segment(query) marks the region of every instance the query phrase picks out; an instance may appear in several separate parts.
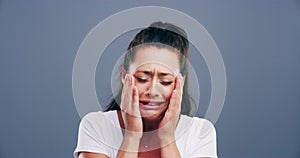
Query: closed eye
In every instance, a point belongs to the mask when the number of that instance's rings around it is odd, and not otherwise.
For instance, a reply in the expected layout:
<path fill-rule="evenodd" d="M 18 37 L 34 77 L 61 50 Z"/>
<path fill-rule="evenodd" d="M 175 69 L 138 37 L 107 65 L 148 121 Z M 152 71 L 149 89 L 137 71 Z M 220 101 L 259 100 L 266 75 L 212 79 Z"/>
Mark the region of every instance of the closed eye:
<path fill-rule="evenodd" d="M 145 79 L 136 77 L 137 81 L 143 83 L 147 82 L 149 80 Z"/>
<path fill-rule="evenodd" d="M 169 85 L 173 83 L 172 81 L 167 82 L 163 81 L 160 83 L 164 85 Z"/>

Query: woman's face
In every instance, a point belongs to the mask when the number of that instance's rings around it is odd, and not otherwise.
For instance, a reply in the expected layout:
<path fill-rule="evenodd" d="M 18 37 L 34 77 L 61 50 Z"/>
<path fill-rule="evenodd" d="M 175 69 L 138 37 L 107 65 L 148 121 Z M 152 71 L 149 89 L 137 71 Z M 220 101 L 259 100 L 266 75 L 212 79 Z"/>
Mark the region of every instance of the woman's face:
<path fill-rule="evenodd" d="M 139 104 L 141 116 L 149 119 L 153 119 L 157 118 L 162 115 L 167 108 L 169 104 L 169 100 L 173 91 L 175 87 L 175 80 L 177 75 L 180 71 L 180 65 L 178 53 L 169 49 L 165 48 L 160 48 L 153 46 L 145 46 L 137 49 L 134 59 L 129 68 L 129 73 L 133 75 L 135 80 L 135 86 L 137 87 L 139 94 Z"/>

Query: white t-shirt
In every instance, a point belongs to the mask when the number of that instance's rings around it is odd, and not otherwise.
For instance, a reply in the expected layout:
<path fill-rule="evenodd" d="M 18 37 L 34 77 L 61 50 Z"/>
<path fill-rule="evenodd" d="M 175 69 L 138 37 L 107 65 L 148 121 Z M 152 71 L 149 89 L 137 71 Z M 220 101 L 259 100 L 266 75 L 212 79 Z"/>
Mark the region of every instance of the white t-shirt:
<path fill-rule="evenodd" d="M 122 130 L 121 130 L 118 119 L 117 111 L 111 111 L 105 112 L 100 111 L 96 112 L 92 112 L 83 117 L 79 126 L 78 141 L 77 146 L 74 152 L 74 157 L 78 158 L 78 152 L 88 152 L 99 153 L 104 154 L 111 158 L 115 158 L 117 154 L 123 138 Z M 206 157 L 217 158 L 216 133 L 214 126 L 208 120 L 195 117 L 190 117 L 185 115 L 181 115 L 178 125 L 176 129 L 175 134 L 176 144 L 179 151 L 181 157 L 185 158 Z"/>

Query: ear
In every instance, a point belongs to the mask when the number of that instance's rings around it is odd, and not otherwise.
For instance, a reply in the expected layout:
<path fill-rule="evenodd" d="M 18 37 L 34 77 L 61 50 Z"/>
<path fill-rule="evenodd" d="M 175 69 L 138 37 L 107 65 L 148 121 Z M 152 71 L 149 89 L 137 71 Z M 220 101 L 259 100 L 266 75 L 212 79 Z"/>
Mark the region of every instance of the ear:
<path fill-rule="evenodd" d="M 125 67 L 122 67 L 121 74 L 121 79 L 123 85 L 125 81 L 126 71 L 124 68 Z"/>

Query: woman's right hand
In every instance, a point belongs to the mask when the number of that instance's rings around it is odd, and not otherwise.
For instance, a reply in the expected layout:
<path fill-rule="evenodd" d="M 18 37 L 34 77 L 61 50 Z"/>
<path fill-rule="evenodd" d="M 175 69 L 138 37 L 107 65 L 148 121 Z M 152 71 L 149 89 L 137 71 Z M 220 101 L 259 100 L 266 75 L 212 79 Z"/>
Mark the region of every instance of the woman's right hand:
<path fill-rule="evenodd" d="M 125 128 L 124 137 L 128 137 L 132 138 L 139 139 L 142 137 L 143 133 L 143 129 L 142 120 L 139 108 L 139 94 L 136 86 L 135 85 L 133 76 L 129 74 L 126 74 L 123 86 L 121 98 L 121 113 L 123 120 Z"/>

